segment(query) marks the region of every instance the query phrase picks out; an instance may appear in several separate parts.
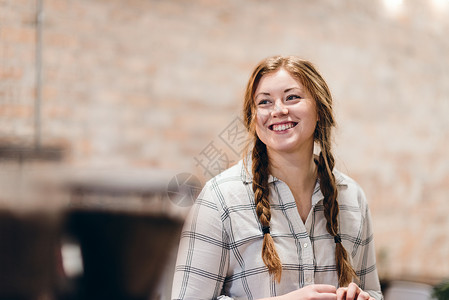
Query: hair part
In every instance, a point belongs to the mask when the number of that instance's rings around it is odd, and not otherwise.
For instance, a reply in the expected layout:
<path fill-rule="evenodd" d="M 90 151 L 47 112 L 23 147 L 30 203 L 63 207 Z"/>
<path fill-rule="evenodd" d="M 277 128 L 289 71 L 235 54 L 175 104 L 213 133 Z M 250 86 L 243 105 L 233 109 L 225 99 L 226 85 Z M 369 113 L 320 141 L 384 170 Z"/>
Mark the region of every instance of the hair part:
<path fill-rule="evenodd" d="M 318 119 L 314 135 L 315 142 L 319 144 L 321 151 L 319 156 L 316 160 L 320 188 L 324 197 L 324 215 L 327 221 L 326 228 L 329 234 L 333 237 L 339 234 L 339 225 L 338 220 L 339 208 L 337 200 L 338 192 L 335 178 L 333 174 L 334 160 L 331 150 L 331 132 L 335 124 L 332 107 L 332 99 L 330 91 L 325 81 L 312 63 L 294 56 L 273 56 L 264 60 L 257 65 L 249 79 L 246 89 L 243 110 L 244 124 L 249 133 L 250 138 L 244 150 L 244 159 L 246 163 L 246 156 L 252 144 L 252 167 L 253 181 L 252 186 L 255 197 L 256 212 L 262 226 L 270 226 L 271 213 L 269 199 L 270 192 L 268 183 L 269 167 L 269 159 L 266 146 L 258 137 L 255 130 L 256 106 L 255 108 L 254 94 L 261 79 L 264 75 L 275 72 L 281 69 L 285 69 L 305 87 L 314 99 L 317 109 Z M 335 244 L 335 254 L 339 286 L 346 286 L 357 277 L 355 272 L 350 263 L 347 251 L 340 242 Z M 282 264 L 275 248 L 274 242 L 270 234 L 266 233 L 264 237 L 262 251 L 262 258 L 270 273 L 279 283 L 282 273 Z"/>

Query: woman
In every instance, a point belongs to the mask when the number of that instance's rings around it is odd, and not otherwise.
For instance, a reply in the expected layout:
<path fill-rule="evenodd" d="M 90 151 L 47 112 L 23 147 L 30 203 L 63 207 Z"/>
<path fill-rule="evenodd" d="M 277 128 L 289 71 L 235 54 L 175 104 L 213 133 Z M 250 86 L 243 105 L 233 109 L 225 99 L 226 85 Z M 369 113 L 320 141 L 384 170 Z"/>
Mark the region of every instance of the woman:
<path fill-rule="evenodd" d="M 172 299 L 359 299 L 382 299 L 375 261 L 375 254 L 369 209 L 362 190 L 352 179 L 334 169 L 334 160 L 331 150 L 331 130 L 334 125 L 331 96 L 326 83 L 311 63 L 295 57 L 277 57 L 267 58 L 256 67 L 247 85 L 244 106 L 244 122 L 252 141 L 252 149 L 242 161 L 209 181 L 204 188 L 191 210 L 181 237 L 172 295 Z"/>

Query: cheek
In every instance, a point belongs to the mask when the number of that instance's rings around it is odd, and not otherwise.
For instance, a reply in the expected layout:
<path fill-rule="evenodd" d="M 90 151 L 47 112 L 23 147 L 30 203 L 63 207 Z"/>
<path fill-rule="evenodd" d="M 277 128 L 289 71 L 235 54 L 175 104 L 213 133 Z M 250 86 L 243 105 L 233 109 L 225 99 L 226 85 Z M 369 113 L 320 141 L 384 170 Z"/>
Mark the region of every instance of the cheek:
<path fill-rule="evenodd" d="M 263 127 L 266 122 L 267 122 L 269 118 L 269 114 L 258 111 L 256 114 L 255 119 L 256 128 L 259 127 Z"/>
<path fill-rule="evenodd" d="M 307 125 L 309 131 L 314 132 L 316 130 L 317 124 L 317 118 L 315 116 L 311 116 L 308 120 L 306 124 L 306 127 Z"/>
<path fill-rule="evenodd" d="M 265 140 L 264 137 L 266 135 L 265 130 L 266 132 L 266 129 L 264 125 L 267 120 L 258 116 L 256 116 L 255 121 L 255 132 L 258 137 L 263 141 Z"/>
<path fill-rule="evenodd" d="M 315 126 L 318 120 L 318 115 L 314 105 L 311 104 L 300 107 L 299 107 L 293 112 L 295 112 L 297 117 L 301 119 L 305 122 L 310 126 Z"/>
<path fill-rule="evenodd" d="M 309 122 L 313 125 L 311 126 L 316 126 L 317 122 L 318 122 L 318 118 L 316 112 L 313 112 L 309 114 L 308 117 Z"/>

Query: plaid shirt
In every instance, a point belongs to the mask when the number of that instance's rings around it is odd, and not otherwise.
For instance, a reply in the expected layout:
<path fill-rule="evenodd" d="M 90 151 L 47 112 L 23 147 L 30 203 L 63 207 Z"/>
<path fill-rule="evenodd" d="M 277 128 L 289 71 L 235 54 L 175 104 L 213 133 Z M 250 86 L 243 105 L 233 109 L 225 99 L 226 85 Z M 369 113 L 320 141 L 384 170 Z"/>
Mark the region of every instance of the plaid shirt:
<path fill-rule="evenodd" d="M 326 220 L 323 213 L 323 196 L 317 181 L 312 198 L 312 208 L 305 223 L 300 218 L 294 198 L 288 186 L 273 176 L 269 176 L 271 215 L 270 230 L 278 253 L 282 263 L 282 278 L 279 284 L 270 276 L 261 256 L 263 234 L 255 209 L 251 175 L 247 173 L 242 161 L 239 163 L 207 182 L 201 193 L 190 211 L 181 236 L 172 292 L 172 299 L 218 299 L 221 294 L 236 299 L 255 299 L 282 295 L 308 285 L 322 283 L 338 286 L 338 281 L 335 260 L 335 243 L 333 237 L 326 231 Z M 376 299 L 382 299 L 376 266 L 374 243 L 369 210 L 362 190 L 352 179 L 335 170 L 338 191 L 340 236 L 360 280 L 359 286 Z"/>

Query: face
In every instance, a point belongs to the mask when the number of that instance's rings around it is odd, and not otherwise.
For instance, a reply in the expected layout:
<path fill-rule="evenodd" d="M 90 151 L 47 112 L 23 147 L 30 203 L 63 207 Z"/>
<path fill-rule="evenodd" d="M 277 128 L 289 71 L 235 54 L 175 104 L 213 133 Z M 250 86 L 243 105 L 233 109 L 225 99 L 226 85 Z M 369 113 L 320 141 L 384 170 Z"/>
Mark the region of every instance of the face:
<path fill-rule="evenodd" d="M 284 68 L 278 71 L 267 74 L 262 77 L 256 90 L 254 96 L 256 111 L 256 132 L 260 140 L 266 145 L 269 152 L 272 151 L 288 153 L 294 152 L 313 151 L 314 133 L 317 121 L 317 113 L 315 101 L 301 83 L 292 76 Z"/>

